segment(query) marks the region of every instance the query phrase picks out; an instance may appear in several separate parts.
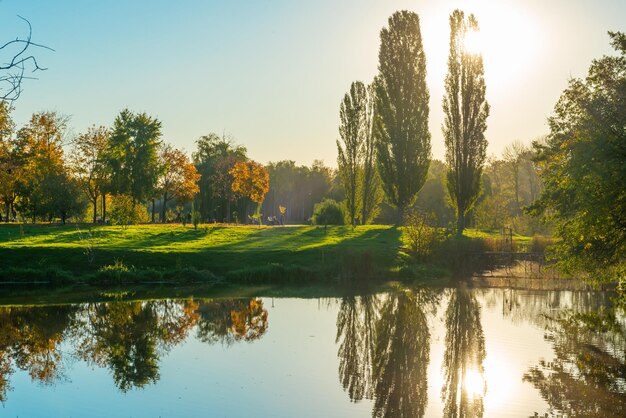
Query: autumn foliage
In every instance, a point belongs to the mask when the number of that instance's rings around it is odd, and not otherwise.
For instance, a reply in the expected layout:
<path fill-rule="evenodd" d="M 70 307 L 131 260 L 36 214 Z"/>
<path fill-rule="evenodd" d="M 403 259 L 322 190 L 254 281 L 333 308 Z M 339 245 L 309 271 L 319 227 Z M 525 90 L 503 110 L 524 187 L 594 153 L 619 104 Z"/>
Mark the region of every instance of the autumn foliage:
<path fill-rule="evenodd" d="M 257 203 L 261 203 L 269 189 L 269 175 L 266 169 L 259 163 L 252 161 L 240 161 L 235 163 L 229 173 L 233 176 L 232 189 L 235 194 L 246 197 Z"/>

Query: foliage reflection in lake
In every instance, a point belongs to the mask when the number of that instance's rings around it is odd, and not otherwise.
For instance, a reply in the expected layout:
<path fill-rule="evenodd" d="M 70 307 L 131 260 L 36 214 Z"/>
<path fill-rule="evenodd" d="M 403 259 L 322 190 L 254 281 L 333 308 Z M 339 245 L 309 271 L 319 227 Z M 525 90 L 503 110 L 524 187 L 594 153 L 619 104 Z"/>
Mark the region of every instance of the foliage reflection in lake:
<path fill-rule="evenodd" d="M 494 289 L 473 289 L 461 286 L 451 289 L 401 288 L 385 293 L 364 293 L 324 299 L 277 299 L 269 298 L 125 301 L 33 307 L 0 306 L 0 398 L 7 416 L 86 416 L 202 416 L 220 413 L 227 416 L 292 416 L 297 408 L 298 416 L 457 417 L 556 415 L 579 416 L 623 416 L 626 409 L 626 328 L 623 314 L 612 309 L 607 292 L 525 291 Z"/>

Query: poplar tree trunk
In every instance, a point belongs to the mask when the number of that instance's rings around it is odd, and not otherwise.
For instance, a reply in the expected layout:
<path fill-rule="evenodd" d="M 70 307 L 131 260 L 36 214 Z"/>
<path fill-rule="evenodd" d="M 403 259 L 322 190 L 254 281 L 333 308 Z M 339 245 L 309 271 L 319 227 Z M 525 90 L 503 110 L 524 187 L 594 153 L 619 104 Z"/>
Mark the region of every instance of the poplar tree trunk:
<path fill-rule="evenodd" d="M 457 228 L 456 235 L 460 237 L 461 235 L 462 237 L 465 228 L 466 216 L 461 210 L 458 214 L 457 221 Z"/>

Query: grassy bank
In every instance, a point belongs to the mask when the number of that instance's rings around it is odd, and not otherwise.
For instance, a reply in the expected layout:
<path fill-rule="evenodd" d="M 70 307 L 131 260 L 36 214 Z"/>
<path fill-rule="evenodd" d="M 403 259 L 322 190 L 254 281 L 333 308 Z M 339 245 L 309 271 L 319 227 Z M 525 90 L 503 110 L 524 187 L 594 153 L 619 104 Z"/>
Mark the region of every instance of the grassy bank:
<path fill-rule="evenodd" d="M 490 249 L 490 245 L 499 239 L 499 234 L 471 231 L 461 240 L 451 240 L 439 245 L 439 252 L 429 260 L 416 260 L 402 250 L 406 247 L 401 228 L 379 225 L 351 227 L 324 227 L 302 226 L 271 227 L 202 225 L 196 229 L 190 226 L 172 225 L 141 225 L 128 227 L 79 225 L 10 225 L 0 225 L 0 283 L 84 283 L 101 284 L 161 282 L 166 283 L 304 283 L 355 278 L 361 279 L 427 279 L 447 276 L 455 269 L 465 269 L 466 253 Z M 514 237 L 515 242 L 521 246 L 529 245 L 530 237 Z"/>
<path fill-rule="evenodd" d="M 227 226 L 219 225 L 201 226 L 197 229 L 175 225 L 142 225 L 125 228 L 112 227 L 29 225 L 1 225 L 0 230 L 0 279 L 5 282 L 39 281 L 44 282 L 92 281 L 100 283 L 158 281 L 207 282 L 223 280 L 264 282 L 269 281 L 335 278 L 347 274 L 387 274 L 397 267 L 399 250 L 402 245 L 400 229 L 387 226 L 339 227 L 320 228 L 308 226 L 270 227 Z"/>

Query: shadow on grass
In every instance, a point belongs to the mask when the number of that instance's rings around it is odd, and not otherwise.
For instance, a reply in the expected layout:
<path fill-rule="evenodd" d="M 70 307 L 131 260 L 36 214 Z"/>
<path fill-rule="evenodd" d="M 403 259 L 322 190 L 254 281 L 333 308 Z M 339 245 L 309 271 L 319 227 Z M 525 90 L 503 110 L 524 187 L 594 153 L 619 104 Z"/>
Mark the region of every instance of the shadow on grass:
<path fill-rule="evenodd" d="M 232 229 L 237 241 L 203 247 L 187 249 L 183 246 L 170 251 L 160 250 L 157 246 L 198 241 L 211 234 L 221 235 L 227 227 L 214 227 L 184 230 L 177 228 L 172 231 L 156 230 L 140 240 L 117 244 L 112 237 L 125 233 L 121 230 L 110 230 L 107 238 L 113 242 L 108 246 L 84 246 L 64 247 L 44 246 L 0 247 L 0 270 L 9 268 L 38 269 L 42 270 L 56 268 L 78 277 L 98 272 L 105 267 L 120 263 L 135 269 L 174 270 L 194 269 L 213 272 L 223 277 L 243 278 L 247 281 L 261 280 L 265 282 L 281 281 L 280 274 L 288 277 L 290 281 L 312 279 L 330 280 L 342 276 L 372 274 L 387 271 L 397 260 L 397 254 L 401 241 L 401 231 L 391 227 L 332 227 L 327 229 L 310 227 L 284 228 L 279 227 L 244 230 Z M 68 231 L 60 235 L 70 242 L 76 242 L 78 232 Z M 47 236 L 52 232 L 40 229 L 54 244 L 60 241 Z M 3 274 L 2 281 L 11 281 Z M 102 231 L 97 228 L 95 236 Z"/>

